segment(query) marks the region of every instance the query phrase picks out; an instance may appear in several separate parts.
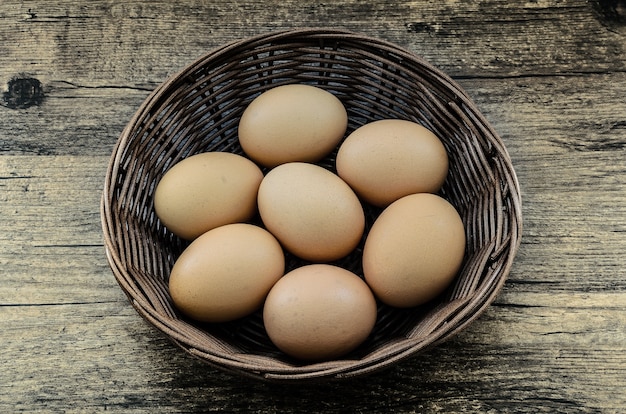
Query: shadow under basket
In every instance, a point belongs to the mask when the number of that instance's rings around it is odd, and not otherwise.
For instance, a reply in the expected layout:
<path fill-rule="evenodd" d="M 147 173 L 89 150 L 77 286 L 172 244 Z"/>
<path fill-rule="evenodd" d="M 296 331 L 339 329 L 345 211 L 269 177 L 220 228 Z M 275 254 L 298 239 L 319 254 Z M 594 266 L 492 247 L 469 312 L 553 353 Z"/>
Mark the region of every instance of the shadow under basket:
<path fill-rule="evenodd" d="M 521 202 L 518 181 L 503 143 L 470 99 L 452 79 L 422 59 L 390 43 L 351 32 L 328 29 L 303 29 L 271 33 L 236 41 L 208 53 L 166 81 L 146 99 L 118 139 L 109 164 L 102 198 L 101 213 L 107 259 L 119 284 L 139 314 L 187 352 L 220 369 L 257 378 L 288 381 L 348 378 L 378 371 L 451 337 L 477 318 L 496 296 L 510 271 L 521 237 Z M 449 156 L 449 174 L 440 194 L 457 208 L 466 227 L 467 243 L 463 268 L 447 291 L 426 306 L 405 310 L 379 305 L 377 322 L 371 336 L 358 349 L 341 359 L 317 363 L 304 363 L 291 359 L 273 347 L 263 328 L 261 311 L 237 321 L 223 324 L 198 324 L 182 316 L 174 307 L 168 292 L 168 276 L 174 262 L 188 243 L 171 234 L 154 215 L 153 192 L 162 175 L 177 162 L 198 152 L 223 151 L 243 154 L 237 137 L 238 122 L 246 106 L 261 93 L 276 86 L 295 83 L 315 85 L 337 95 L 347 110 L 349 121 L 346 135 L 367 122 L 388 118 L 405 119 L 422 124 L 442 139 Z M 361 275 L 361 245 L 351 255 L 335 263 Z M 367 230 L 380 212 L 365 205 Z M 318 163 L 333 172 L 336 151 Z M 287 255 L 287 270 L 307 263 Z"/>

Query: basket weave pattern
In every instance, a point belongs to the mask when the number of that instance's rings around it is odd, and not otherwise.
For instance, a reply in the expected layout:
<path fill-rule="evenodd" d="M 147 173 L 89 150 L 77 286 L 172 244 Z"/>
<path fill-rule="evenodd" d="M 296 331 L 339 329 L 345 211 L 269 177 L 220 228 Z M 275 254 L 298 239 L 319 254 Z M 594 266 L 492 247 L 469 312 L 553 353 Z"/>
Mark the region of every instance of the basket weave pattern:
<path fill-rule="evenodd" d="M 207 54 L 165 82 L 146 99 L 119 138 L 109 164 L 102 199 L 102 220 L 107 258 L 116 279 L 138 313 L 187 352 L 221 369 L 259 378 L 293 380 L 349 377 L 368 373 L 390 365 L 452 336 L 473 321 L 492 301 L 504 283 L 521 240 L 521 204 L 518 183 L 505 146 L 463 90 L 454 81 L 418 57 L 387 42 L 340 30 L 302 29 L 263 35 L 231 43 Z M 459 276 L 443 296 L 427 306 L 401 311 L 380 304 L 377 323 L 370 338 L 360 348 L 341 360 L 304 365 L 279 353 L 265 335 L 260 312 L 236 322 L 217 325 L 201 325 L 182 317 L 172 304 L 167 287 L 169 272 L 180 252 L 189 244 L 166 230 L 154 214 L 153 193 L 160 178 L 175 163 L 191 155 L 208 151 L 226 151 L 243 154 L 236 135 L 240 114 L 257 95 L 275 86 L 303 82 L 326 89 L 342 101 L 349 115 L 348 133 L 364 124 L 378 119 L 397 118 L 418 122 L 434 132 L 443 141 L 450 158 L 449 175 L 440 194 L 457 208 L 465 224 L 467 239 L 466 258 Z M 354 253 L 337 263 L 360 275 L 360 246 Z M 334 171 L 335 152 L 318 164 Z M 304 263 L 299 258 L 287 256 L 287 271 Z M 379 211 L 366 207 L 367 226 L 371 226 Z"/>

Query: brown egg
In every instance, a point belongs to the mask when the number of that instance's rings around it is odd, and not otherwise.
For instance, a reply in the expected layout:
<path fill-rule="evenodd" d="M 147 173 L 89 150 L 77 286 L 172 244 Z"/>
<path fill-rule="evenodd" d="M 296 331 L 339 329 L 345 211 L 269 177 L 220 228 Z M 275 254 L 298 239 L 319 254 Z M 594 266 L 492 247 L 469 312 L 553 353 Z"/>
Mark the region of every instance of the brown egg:
<path fill-rule="evenodd" d="M 261 218 L 265 226 L 282 244 L 287 250 L 299 257 L 314 262 L 323 262 L 332 261 L 345 256 L 355 248 L 361 239 L 364 229 L 365 221 L 363 209 L 357 197 L 347 184 L 336 175 L 320 166 L 306 163 L 286 163 L 272 169 L 261 182 L 258 193 L 258 207 Z"/>
<path fill-rule="evenodd" d="M 356 275 L 342 268 L 325 264 L 316 264 L 300 267 L 288 273 L 276 283 L 269 293 L 263 309 L 263 318 L 266 330 L 273 343 L 286 354 L 305 360 L 326 360 L 342 356 L 353 350 L 365 340 L 371 332 L 376 320 L 377 308 L 375 299 L 367 285 Z"/>
<path fill-rule="evenodd" d="M 378 298 L 383 302 L 391 306 L 403 308 L 416 306 L 428 302 L 444 291 L 451 283 L 459 270 L 463 260 L 466 240 L 463 223 L 455 208 L 443 198 L 429 193 L 421 193 L 406 196 L 389 205 L 380 215 L 374 223 L 366 239 L 363 254 L 363 268 L 365 280 Z"/>
<path fill-rule="evenodd" d="M 437 192 L 444 183 L 448 170 L 448 156 L 442 143 L 431 131 L 416 123 L 398 119 L 386 119 L 366 124 L 351 133 L 341 145 L 336 158 L 336 167 L 339 176 L 346 181 L 361 198 L 374 205 L 383 207 L 406 195 L 421 192 Z"/>
<path fill-rule="evenodd" d="M 253 100 L 242 115 L 238 130 L 240 144 L 247 155 L 261 165 L 272 167 L 283 163 L 300 161 L 307 162 L 317 162 L 333 150 L 344 136 L 347 125 L 347 112 L 340 100 L 329 92 L 317 87 L 301 84 L 290 84 L 276 87 L 265 92 Z"/>
<path fill-rule="evenodd" d="M 169 289 L 173 302 L 177 308 L 192 319 L 207 322 L 223 322 L 241 318 L 260 308 L 269 290 L 284 273 L 284 253 L 278 241 L 267 231 L 257 226 L 243 223 L 236 223 L 215 228 L 197 238 L 184 250 L 172 268 L 169 281 Z"/>
<path fill-rule="evenodd" d="M 154 196 L 154 205 L 157 216 L 170 231 L 182 238 L 192 240 L 210 229 L 226 224 L 249 220 L 256 212 L 256 200 L 258 187 L 264 175 L 257 165 L 243 156 L 225 152 L 208 152 L 195 155 L 185 159 L 174 165 L 162 178 L 158 184 Z"/>

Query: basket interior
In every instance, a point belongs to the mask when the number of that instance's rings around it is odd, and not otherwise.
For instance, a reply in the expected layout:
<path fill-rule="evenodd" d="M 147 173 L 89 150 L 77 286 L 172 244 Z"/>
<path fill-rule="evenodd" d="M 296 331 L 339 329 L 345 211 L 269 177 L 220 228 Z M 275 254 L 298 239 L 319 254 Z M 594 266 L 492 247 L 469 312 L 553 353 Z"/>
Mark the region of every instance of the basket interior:
<path fill-rule="evenodd" d="M 519 242 L 521 222 L 519 192 L 514 172 L 503 144 L 466 95 L 453 81 L 423 60 L 388 43 L 342 31 L 300 30 L 260 36 L 236 42 L 211 52 L 168 80 L 147 99 L 120 137 L 110 163 L 102 204 L 103 225 L 109 262 L 119 283 L 138 312 L 187 351 L 218 367 L 255 376 L 292 378 L 355 375 L 385 366 L 446 338 L 464 327 L 488 305 L 504 282 Z M 467 243 L 464 266 L 454 283 L 441 297 L 422 307 L 404 311 L 380 304 L 377 322 L 371 337 L 359 348 L 341 360 L 307 366 L 284 356 L 272 345 L 264 331 L 260 311 L 239 321 L 223 324 L 197 324 L 181 316 L 172 305 L 167 290 L 169 272 L 175 260 L 188 243 L 171 234 L 155 216 L 152 197 L 160 177 L 177 162 L 193 154 L 209 151 L 226 151 L 244 155 L 236 135 L 239 118 L 249 103 L 262 92 L 278 85 L 304 83 L 323 88 L 338 97 L 347 109 L 349 120 L 346 136 L 361 125 L 378 119 L 397 118 L 418 122 L 435 133 L 444 143 L 450 159 L 449 174 L 440 194 L 457 208 L 465 224 Z M 335 263 L 361 276 L 361 244 L 353 253 Z M 366 233 L 380 211 L 366 204 Z M 318 164 L 334 172 L 336 150 Z M 307 263 L 297 258 L 287 255 L 287 271 Z"/>

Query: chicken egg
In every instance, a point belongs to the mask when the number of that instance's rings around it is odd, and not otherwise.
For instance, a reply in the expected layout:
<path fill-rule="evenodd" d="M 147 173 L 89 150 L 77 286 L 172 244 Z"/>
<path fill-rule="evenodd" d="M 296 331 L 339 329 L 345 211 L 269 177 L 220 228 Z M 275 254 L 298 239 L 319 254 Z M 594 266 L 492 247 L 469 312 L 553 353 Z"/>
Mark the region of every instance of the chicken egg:
<path fill-rule="evenodd" d="M 256 214 L 256 202 L 258 188 L 263 177 L 263 173 L 255 163 L 244 157 L 233 153 L 223 152 L 207 152 L 191 156 L 179 162 L 166 172 L 156 187 L 154 197 L 154 207 L 157 216 L 168 230 L 182 238 L 192 240 L 211 229 L 226 224 L 246 221 Z"/>
<path fill-rule="evenodd" d="M 363 280 L 353 273 L 340 267 L 326 264 L 314 264 L 300 267 L 288 273 L 275 284 L 268 295 L 263 310 L 264 325 L 271 340 L 277 347 L 287 354 L 300 359 L 309 360 L 326 360 L 342 356 L 353 350 L 365 340 L 371 332 L 375 324 L 377 315 L 377 306 L 374 296 Z"/>
<path fill-rule="evenodd" d="M 303 84 L 290 84 L 272 88 L 255 98 L 244 111 L 241 117 L 238 129 L 239 141 L 245 153 L 252 159 L 263 166 L 272 167 L 288 162 L 317 162 L 333 150 L 344 136 L 347 125 L 347 112 L 340 100 L 331 93 L 321 88 Z"/>
<path fill-rule="evenodd" d="M 205 322 L 226 322 L 246 316 L 261 307 L 269 290 L 284 273 L 285 261 L 283 251 L 278 241 L 265 229 L 251 224 L 241 223 L 234 223 L 212 229 L 194 240 L 182 253 L 176 261 L 170 273 L 169 290 L 173 303 L 183 313 L 193 319 Z"/>
<path fill-rule="evenodd" d="M 281 243 L 289 251 L 300 258 L 314 262 L 329 262 L 345 256 L 353 250 L 360 241 L 364 231 L 365 219 L 363 208 L 358 198 L 348 185 L 335 174 L 319 166 L 312 164 L 295 162 L 279 165 L 266 174 L 259 187 L 258 194 L 258 207 L 261 218 L 265 226 Z"/>
<path fill-rule="evenodd" d="M 398 119 L 385 119 L 366 124 L 357 129 L 348 136 L 340 146 L 336 159 L 336 168 L 339 176 L 346 181 L 361 198 L 370 203 L 379 207 L 384 207 L 403 196 L 420 192 L 437 192 L 444 183 L 448 170 L 448 159 L 446 150 L 441 141 L 429 130 L 414 122 Z"/>
<path fill-rule="evenodd" d="M 389 205 L 377 218 L 369 232 L 364 246 L 362 262 L 365 280 L 379 300 L 391 306 L 405 308 L 421 305 L 435 298 L 453 281 L 463 261 L 466 241 L 463 223 L 456 209 L 446 200 L 436 195 L 428 193 L 419 193 L 403 197 Z"/>

